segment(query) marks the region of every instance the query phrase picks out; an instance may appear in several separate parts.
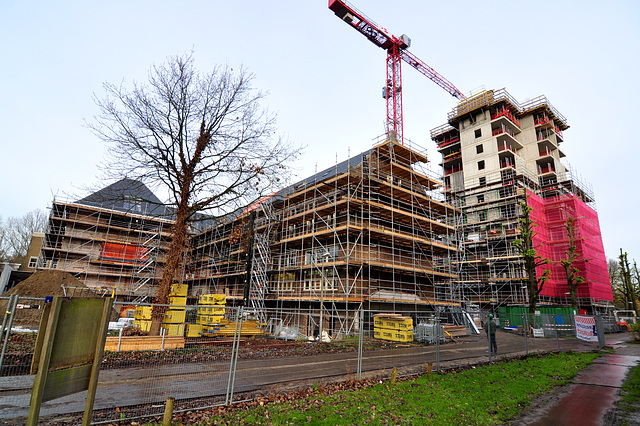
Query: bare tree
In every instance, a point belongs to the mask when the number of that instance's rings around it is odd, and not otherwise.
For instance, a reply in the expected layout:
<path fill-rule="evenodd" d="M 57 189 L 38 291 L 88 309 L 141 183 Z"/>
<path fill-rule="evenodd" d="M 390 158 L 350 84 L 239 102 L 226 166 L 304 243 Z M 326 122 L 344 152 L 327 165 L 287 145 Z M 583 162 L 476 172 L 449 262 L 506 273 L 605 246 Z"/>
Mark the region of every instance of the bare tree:
<path fill-rule="evenodd" d="M 629 308 L 631 300 L 628 293 L 629 293 L 622 276 L 622 271 L 620 261 L 615 259 L 607 259 L 608 271 L 614 299 L 614 303 L 617 308 L 625 310 Z"/>
<path fill-rule="evenodd" d="M 569 248 L 565 252 L 568 258 L 559 261 L 565 270 L 568 285 L 571 299 L 572 307 L 577 309 L 577 289 L 578 285 L 584 282 L 584 278 L 577 274 L 581 271 L 572 265 L 577 257 L 574 230 L 574 225 L 575 218 L 570 216 L 565 224 L 565 228 L 567 231 L 569 239 Z"/>
<path fill-rule="evenodd" d="M 242 69 L 236 72 L 228 67 L 216 67 L 208 73 L 200 73 L 195 69 L 193 56 L 170 57 L 164 65 L 151 67 L 147 85 L 134 84 L 132 89 L 105 83 L 106 98 L 95 100 L 102 113 L 88 126 L 111 148 L 107 172 L 113 178 L 130 177 L 153 186 L 167 188 L 169 199 L 168 204 L 174 211 L 173 235 L 155 302 L 166 305 L 172 282 L 180 280 L 190 224 L 203 212 L 217 216 L 236 210 L 272 192 L 287 173 L 285 164 L 296 156 L 299 151 L 275 136 L 275 117 L 260 105 L 265 94 L 252 87 L 253 76 Z M 153 311 L 151 333 L 159 333 L 159 323 L 166 309 L 158 308 Z"/>
<path fill-rule="evenodd" d="M 634 266 L 635 274 L 633 273 L 628 261 L 627 252 L 623 253 L 622 249 L 620 249 L 619 261 L 620 271 L 621 291 L 622 289 L 624 304 L 625 304 L 624 309 L 631 309 L 636 312 L 636 315 L 640 314 L 637 300 L 640 295 L 638 279 L 639 277 L 637 266 L 634 260 Z"/>
<path fill-rule="evenodd" d="M 3 226 L 0 222 L 0 243 L 2 247 L 0 250 L 6 260 L 16 263 L 24 263 L 34 231 L 35 232 L 44 232 L 48 221 L 48 214 L 43 210 L 37 209 L 27 213 L 21 217 L 10 217 Z"/>
<path fill-rule="evenodd" d="M 529 300 L 529 308 L 530 320 L 533 321 L 534 316 L 539 296 L 543 289 L 545 283 L 550 278 L 551 270 L 544 270 L 541 276 L 537 275 L 536 268 L 543 265 L 547 264 L 551 261 L 539 255 L 533 241 L 535 234 L 534 228 L 538 225 L 531 219 L 530 214 L 533 208 L 528 205 L 528 194 L 520 204 L 523 213 L 519 221 L 520 238 L 513 241 L 513 244 L 524 260 L 524 266 L 527 277 L 527 288 Z"/>
<path fill-rule="evenodd" d="M 3 261 L 7 261 L 7 257 L 6 236 L 6 230 L 3 224 L 3 221 L 1 216 L 0 219 L 0 261 L 5 262 Z"/>

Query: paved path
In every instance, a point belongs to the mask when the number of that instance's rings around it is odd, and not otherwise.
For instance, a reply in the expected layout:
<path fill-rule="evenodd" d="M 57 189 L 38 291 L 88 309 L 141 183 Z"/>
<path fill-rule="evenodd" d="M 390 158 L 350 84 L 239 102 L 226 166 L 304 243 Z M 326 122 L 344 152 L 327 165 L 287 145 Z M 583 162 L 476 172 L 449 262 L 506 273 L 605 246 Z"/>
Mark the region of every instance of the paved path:
<path fill-rule="evenodd" d="M 550 398 L 549 402 L 540 407 L 533 407 L 529 413 L 514 422 L 516 424 L 543 426 L 596 426 L 608 424 L 611 411 L 615 406 L 615 402 L 619 399 L 620 389 L 630 369 L 640 362 L 640 345 L 627 343 L 619 339 L 620 337 L 629 338 L 628 334 L 608 336 L 607 345 L 613 347 L 616 354 L 607 354 L 600 357 L 576 376 L 567 393 L 565 387 L 557 392 L 566 392 L 557 398 Z"/>

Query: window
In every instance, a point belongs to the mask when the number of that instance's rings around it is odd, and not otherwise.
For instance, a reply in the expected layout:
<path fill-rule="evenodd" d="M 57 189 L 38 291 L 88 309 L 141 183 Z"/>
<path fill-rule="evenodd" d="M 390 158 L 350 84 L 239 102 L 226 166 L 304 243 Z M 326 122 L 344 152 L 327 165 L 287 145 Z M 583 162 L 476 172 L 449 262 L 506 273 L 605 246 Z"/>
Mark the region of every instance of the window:
<path fill-rule="evenodd" d="M 480 144 L 476 146 L 476 150 L 477 154 L 479 154 L 483 152 L 483 146 L 484 145 Z"/>
<path fill-rule="evenodd" d="M 485 167 L 485 161 L 483 160 L 479 161 L 478 162 L 478 170 L 483 170 Z"/>
<path fill-rule="evenodd" d="M 482 136 L 482 134 L 481 129 L 476 129 L 474 133 L 475 134 L 475 138 L 478 138 Z"/>
<path fill-rule="evenodd" d="M 38 259 L 39 258 L 35 256 L 31 256 L 28 263 L 28 268 L 32 268 L 32 269 L 37 267 Z"/>
<path fill-rule="evenodd" d="M 480 221 L 486 221 L 487 219 L 487 212 L 486 210 L 478 212 L 478 216 Z"/>
<path fill-rule="evenodd" d="M 486 177 L 480 177 L 479 180 L 479 185 L 482 186 L 486 185 Z"/>
<path fill-rule="evenodd" d="M 477 197 L 477 201 L 478 203 L 482 203 L 486 200 L 485 199 L 484 195 L 478 195 Z"/>

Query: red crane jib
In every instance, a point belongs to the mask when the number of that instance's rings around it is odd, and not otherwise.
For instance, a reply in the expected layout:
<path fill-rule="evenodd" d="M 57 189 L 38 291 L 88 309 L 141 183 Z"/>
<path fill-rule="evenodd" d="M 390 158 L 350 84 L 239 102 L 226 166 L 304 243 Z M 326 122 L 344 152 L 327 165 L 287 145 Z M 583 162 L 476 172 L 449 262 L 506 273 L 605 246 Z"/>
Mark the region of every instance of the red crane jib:
<path fill-rule="evenodd" d="M 426 64 L 406 50 L 410 45 L 410 39 L 405 35 L 396 37 L 352 6 L 343 0 L 329 0 L 329 7 L 337 16 L 359 32 L 367 37 L 371 42 L 387 51 L 387 76 L 383 94 L 387 104 L 387 118 L 386 122 L 387 134 L 390 139 L 396 139 L 403 144 L 403 125 L 401 67 L 402 60 L 407 63 L 455 97 L 461 100 L 466 97 L 452 84 L 441 76 Z"/>
<path fill-rule="evenodd" d="M 390 50 L 395 45 L 400 49 L 404 49 L 408 48 L 410 44 L 410 40 L 404 34 L 401 38 L 396 37 L 348 4 L 341 0 L 329 0 L 329 7 L 338 17 L 346 22 L 365 36 L 376 45 L 386 50 Z"/>

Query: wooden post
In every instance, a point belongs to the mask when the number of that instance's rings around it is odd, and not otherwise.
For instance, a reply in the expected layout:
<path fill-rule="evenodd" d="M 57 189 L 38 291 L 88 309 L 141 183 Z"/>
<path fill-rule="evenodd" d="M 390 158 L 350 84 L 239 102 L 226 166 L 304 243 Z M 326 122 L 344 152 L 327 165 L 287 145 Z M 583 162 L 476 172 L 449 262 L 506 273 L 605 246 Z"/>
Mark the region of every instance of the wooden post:
<path fill-rule="evenodd" d="M 396 380 L 397 372 L 398 371 L 397 367 L 394 367 L 392 371 L 391 378 L 391 385 L 395 385 L 396 384 Z"/>
<path fill-rule="evenodd" d="M 49 312 L 44 312 L 49 314 L 48 321 L 42 344 L 45 349 L 39 358 L 38 369 L 38 373 L 35 378 L 32 391 L 29 415 L 27 421 L 27 425 L 34 426 L 38 424 L 40 409 L 45 388 L 48 367 L 51 357 L 51 353 L 56 332 L 57 323 L 62 301 L 61 297 L 55 297 L 50 307 Z"/>
<path fill-rule="evenodd" d="M 174 407 L 175 399 L 174 397 L 168 397 L 166 402 L 163 420 L 162 426 L 170 426 L 172 422 L 173 412 Z"/>
<path fill-rule="evenodd" d="M 107 302 L 103 304 L 102 322 L 101 322 L 95 347 L 93 364 L 91 370 L 86 403 L 82 426 L 89 426 L 91 423 L 93 408 L 99 376 L 100 368 L 104 351 L 104 346 L 108 330 L 108 326 L 109 318 L 113 303 L 113 298 L 109 298 Z"/>
<path fill-rule="evenodd" d="M 429 379 L 431 378 L 432 372 L 432 368 L 433 364 L 434 363 L 430 362 L 428 364 L 428 374 L 427 374 Z"/>

